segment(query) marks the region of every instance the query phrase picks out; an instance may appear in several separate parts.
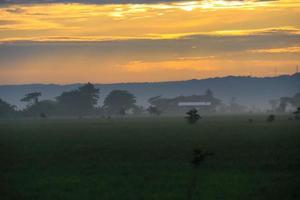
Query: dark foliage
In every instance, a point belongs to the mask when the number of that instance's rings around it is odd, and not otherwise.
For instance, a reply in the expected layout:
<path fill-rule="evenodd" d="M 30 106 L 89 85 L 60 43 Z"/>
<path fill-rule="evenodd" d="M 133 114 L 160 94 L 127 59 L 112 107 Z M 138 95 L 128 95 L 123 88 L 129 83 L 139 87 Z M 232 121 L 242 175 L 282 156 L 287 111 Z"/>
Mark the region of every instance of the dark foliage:
<path fill-rule="evenodd" d="M 286 111 L 286 107 L 289 105 L 290 105 L 297 108 L 298 107 L 300 106 L 300 93 L 295 94 L 294 96 L 290 97 L 281 97 L 279 103 L 278 108 L 276 110 L 277 112 L 282 113 Z"/>
<path fill-rule="evenodd" d="M 28 105 L 27 108 L 22 111 L 23 115 L 23 116 L 32 117 L 41 117 L 41 113 L 44 113 L 44 115 L 55 115 L 55 114 L 57 110 L 57 104 L 55 101 L 49 100 L 43 100 L 41 101 L 40 101 L 31 105 Z"/>
<path fill-rule="evenodd" d="M 193 150 L 193 158 L 191 162 L 191 163 L 195 168 L 199 167 L 201 163 L 205 161 L 205 158 L 209 156 L 213 156 L 214 154 L 215 153 L 205 152 L 198 148 L 197 148 Z"/>
<path fill-rule="evenodd" d="M 192 109 L 185 114 L 189 115 L 186 117 L 187 121 L 191 124 L 195 124 L 200 118 L 201 120 L 201 116 L 197 113 L 199 112 L 194 108 L 195 109 Z"/>
<path fill-rule="evenodd" d="M 295 112 L 294 113 L 293 111 L 294 119 L 299 120 L 300 120 L 300 108 L 299 106 Z"/>
<path fill-rule="evenodd" d="M 15 106 L 11 105 L 10 104 L 6 102 L 1 99 L 0 100 L 0 118 L 9 117 L 14 116 L 16 112 L 15 110 Z"/>
<path fill-rule="evenodd" d="M 267 117 L 267 122 L 271 122 L 275 121 L 275 115 L 272 114 Z"/>
<path fill-rule="evenodd" d="M 96 108 L 95 107 L 99 98 L 99 89 L 95 88 L 93 84 L 89 83 L 88 83 L 84 85 L 75 90 L 70 91 L 66 92 L 63 92 L 60 96 L 56 97 L 56 99 L 58 103 L 59 110 L 64 114 L 69 114 L 81 116 L 86 115 L 93 112 Z"/>
<path fill-rule="evenodd" d="M 104 101 L 103 110 L 109 114 L 120 114 L 120 111 L 126 112 L 127 110 L 132 109 L 136 107 L 135 102 L 136 104 L 136 97 L 132 94 L 129 92 L 125 90 L 112 90 L 114 91 L 110 92 L 108 96 L 106 97 Z"/>
<path fill-rule="evenodd" d="M 38 103 L 38 99 L 42 94 L 39 92 L 31 92 L 33 93 L 29 93 L 25 95 L 25 97 L 21 99 L 21 101 L 29 103 L 34 104 Z"/>
<path fill-rule="evenodd" d="M 40 112 L 40 117 L 43 118 L 47 118 L 47 116 L 43 111 L 41 114 Z"/>

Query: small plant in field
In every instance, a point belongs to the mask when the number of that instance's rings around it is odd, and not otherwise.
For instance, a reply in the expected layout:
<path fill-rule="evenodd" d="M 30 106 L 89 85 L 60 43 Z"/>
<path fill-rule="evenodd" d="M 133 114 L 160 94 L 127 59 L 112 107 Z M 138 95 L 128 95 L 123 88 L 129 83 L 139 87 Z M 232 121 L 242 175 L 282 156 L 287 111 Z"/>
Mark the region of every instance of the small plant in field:
<path fill-rule="evenodd" d="M 190 185 L 188 186 L 187 199 L 187 200 L 191 200 L 193 197 L 193 193 L 196 188 L 197 184 L 197 171 L 202 163 L 205 161 L 206 157 L 214 155 L 213 153 L 205 152 L 198 148 L 197 148 L 193 150 L 193 157 L 191 161 L 190 162 L 192 166 L 192 177 Z"/>
<path fill-rule="evenodd" d="M 271 122 L 275 121 L 275 115 L 272 114 L 268 116 L 267 121 L 267 122 Z"/>
<path fill-rule="evenodd" d="M 255 121 L 251 118 L 249 119 L 248 120 L 249 123 L 253 123 Z"/>
<path fill-rule="evenodd" d="M 212 153 L 206 152 L 203 152 L 201 149 L 197 148 L 193 150 L 193 158 L 191 162 L 191 164 L 192 164 L 194 168 L 198 168 L 203 161 L 204 161 L 207 156 L 211 156 L 215 154 Z"/>
<path fill-rule="evenodd" d="M 40 112 L 40 117 L 44 119 L 48 117 L 46 115 L 43 111 L 41 114 Z"/>
<path fill-rule="evenodd" d="M 187 114 L 186 118 L 189 123 L 192 124 L 196 123 L 200 118 L 201 120 L 201 116 L 197 113 L 199 112 L 194 108 L 192 109 L 185 114 Z"/>
<path fill-rule="evenodd" d="M 294 115 L 294 119 L 299 120 L 300 120 L 300 108 L 299 106 L 295 112 L 293 112 Z"/>

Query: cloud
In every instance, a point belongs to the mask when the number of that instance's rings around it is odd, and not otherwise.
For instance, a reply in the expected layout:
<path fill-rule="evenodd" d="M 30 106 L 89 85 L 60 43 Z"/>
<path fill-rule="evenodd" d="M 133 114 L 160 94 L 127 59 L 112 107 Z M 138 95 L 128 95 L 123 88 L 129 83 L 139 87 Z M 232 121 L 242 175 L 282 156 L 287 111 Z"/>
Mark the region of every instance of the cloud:
<path fill-rule="evenodd" d="M 41 57 L 48 55 L 58 56 L 60 55 L 75 56 L 82 55 L 88 57 L 98 57 L 104 60 L 117 59 L 121 62 L 125 62 L 134 60 L 145 61 L 149 61 L 172 60 L 176 59 L 181 61 L 189 59 L 210 58 L 219 59 L 220 57 L 225 58 L 230 58 L 237 57 L 237 59 L 262 59 L 267 56 L 271 52 L 282 52 L 286 53 L 279 58 L 284 59 L 297 59 L 297 55 L 294 54 L 300 45 L 300 35 L 295 28 L 269 28 L 273 31 L 267 31 L 263 29 L 259 32 L 257 29 L 253 30 L 248 30 L 246 34 L 232 34 L 227 35 L 213 34 L 198 34 L 186 35 L 176 38 L 163 39 L 159 38 L 111 38 L 109 39 L 93 37 L 89 38 L 83 37 L 60 37 L 44 38 L 40 40 L 36 37 L 31 40 L 13 40 L 3 41 L 0 45 L 0 61 L 8 63 L 17 58 L 21 60 L 32 56 Z M 5 66 L 5 64 L 0 64 L 0 66 Z"/>
<path fill-rule="evenodd" d="M 39 42 L 28 41 L 0 44 L 0 77 L 1 83 L 24 83 L 35 82 L 60 83 L 83 82 L 121 82 L 175 80 L 230 75 L 230 74 L 247 75 L 266 76 L 271 75 L 275 65 L 282 74 L 292 72 L 299 61 L 299 54 L 293 52 L 299 49 L 290 47 L 300 46 L 300 36 L 292 32 L 287 35 L 287 31 L 266 33 L 239 35 L 192 35 L 174 39 L 134 39 L 103 41 L 47 41 Z M 275 55 L 269 52 L 282 52 Z"/>
<path fill-rule="evenodd" d="M 154 3 L 160 3 L 173 2 L 177 2 L 181 0 L 0 0 L 0 3 L 7 4 L 23 4 L 42 3 L 82 3 L 101 4 L 124 4 L 131 3 L 135 4 Z"/>
<path fill-rule="evenodd" d="M 300 46 L 293 46 L 291 47 L 279 48 L 263 49 L 250 50 L 249 52 L 254 53 L 268 53 L 272 54 L 274 53 L 278 54 L 283 53 L 298 53 L 299 55 L 300 51 Z"/>
<path fill-rule="evenodd" d="M 17 24 L 18 22 L 14 20 L 0 20 L 0 26 L 6 25 Z M 1 28 L 0 27 L 0 29 L 1 29 Z"/>
<path fill-rule="evenodd" d="M 267 6 L 259 6 L 251 8 L 240 8 L 239 6 L 235 9 L 219 9 L 212 7 L 208 10 L 205 3 L 193 2 L 188 1 L 164 4 L 152 4 L 100 5 L 78 4 L 42 4 L 20 5 L 11 5 L 0 7 L 0 17 L 6 21 L 0 24 L 0 40 L 9 42 L 26 40 L 39 41 L 93 41 L 133 39 L 173 39 L 204 34 L 234 35 L 255 34 L 254 30 L 263 35 L 262 31 L 269 31 L 278 32 L 277 27 L 282 28 L 281 33 L 285 30 L 289 33 L 298 29 L 292 30 L 293 27 L 300 27 L 300 22 L 293 20 L 299 16 L 299 9 L 291 9 L 278 7 L 274 8 L 275 4 L 271 4 Z M 227 4 L 230 8 L 231 3 Z M 283 27 L 287 25 L 292 27 Z M 275 27 L 272 29 L 267 27 Z"/>
<path fill-rule="evenodd" d="M 290 1 L 279 2 L 249 1 L 183 1 L 179 2 L 171 1 L 152 1 L 147 4 L 109 4 L 105 5 L 79 4 L 32 4 L 4 5 L 0 6 L 0 78 L 1 82 L 61 82 L 88 81 L 103 82 L 138 81 L 147 81 L 170 80 L 205 77 L 220 75 L 245 73 L 251 71 L 261 75 L 267 75 L 275 65 L 283 71 L 289 71 L 289 67 L 299 63 L 300 27 L 299 21 L 295 20 L 299 14 L 300 5 L 291 8 Z M 124 0 L 115 2 L 124 3 L 133 1 Z M 155 4 L 152 2 L 165 2 Z"/>
<path fill-rule="evenodd" d="M 0 0 L 0 4 L 24 4 L 43 3 L 77 3 L 96 4 L 147 4 L 166 3 L 179 2 L 183 3 L 188 2 L 194 2 L 196 1 L 184 0 Z M 279 0 L 225 0 L 225 2 L 264 2 L 277 1 Z M 215 2 L 220 3 L 220 1 L 216 1 L 213 0 L 209 1 L 204 1 L 207 3 L 213 3 Z"/>
<path fill-rule="evenodd" d="M 227 41 L 229 42 L 233 42 L 246 39 L 256 43 L 252 40 L 260 39 L 261 38 L 267 42 L 271 42 L 268 40 L 279 39 L 295 39 L 292 41 L 298 42 L 300 35 L 300 29 L 293 27 L 286 26 L 288 27 L 279 27 L 259 29 L 230 30 L 224 31 L 200 32 L 185 33 L 163 34 L 147 34 L 143 36 L 71 36 L 61 36 L 27 37 L 28 38 L 20 37 L 21 38 L 16 37 L 6 38 L 0 39 L 1 43 L 6 43 L 13 44 L 11 43 L 38 42 L 93 42 L 116 41 L 122 41 L 135 40 L 139 41 L 146 40 L 152 41 L 151 40 L 165 41 L 167 43 L 167 41 L 173 42 L 173 40 L 177 42 L 184 41 L 191 41 L 195 42 L 196 41 L 201 43 L 204 42 L 202 45 L 206 44 L 206 41 L 214 42 L 214 41 L 218 43 Z M 6 20 L 0 20 L 0 25 L 12 24 L 17 22 Z M 285 41 L 276 41 L 277 44 Z M 194 44 L 193 48 L 198 48 Z M 260 43 L 264 41 L 260 41 Z M 271 41 L 272 43 L 275 41 Z"/>
<path fill-rule="evenodd" d="M 7 8 L 6 11 L 12 13 L 19 14 L 24 12 L 24 10 L 22 8 L 18 7 L 10 7 L 12 8 Z"/>

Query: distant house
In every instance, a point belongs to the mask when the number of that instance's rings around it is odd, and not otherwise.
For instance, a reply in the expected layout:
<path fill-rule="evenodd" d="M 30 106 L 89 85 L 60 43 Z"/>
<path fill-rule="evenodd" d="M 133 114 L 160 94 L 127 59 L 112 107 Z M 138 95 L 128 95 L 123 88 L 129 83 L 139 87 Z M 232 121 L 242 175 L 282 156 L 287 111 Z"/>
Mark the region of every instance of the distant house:
<path fill-rule="evenodd" d="M 212 92 L 208 89 L 204 95 L 178 96 L 180 97 L 170 98 L 163 98 L 160 96 L 154 97 L 149 99 L 149 102 L 151 105 L 156 107 L 164 112 L 172 113 L 176 112 L 180 112 L 181 113 L 191 109 L 191 108 L 195 108 L 200 111 L 203 112 L 213 112 L 215 111 L 217 106 L 221 104 L 221 100 L 218 99 L 214 97 Z"/>
<path fill-rule="evenodd" d="M 210 102 L 180 102 L 179 101 L 178 106 L 185 107 L 196 107 L 207 106 L 211 106 L 212 103 Z"/>

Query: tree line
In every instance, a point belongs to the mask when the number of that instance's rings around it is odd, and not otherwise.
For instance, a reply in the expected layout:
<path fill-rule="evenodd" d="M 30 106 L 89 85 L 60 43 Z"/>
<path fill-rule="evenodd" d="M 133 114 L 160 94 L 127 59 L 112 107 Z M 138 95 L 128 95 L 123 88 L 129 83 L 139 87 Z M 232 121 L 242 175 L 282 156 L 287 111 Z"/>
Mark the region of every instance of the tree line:
<path fill-rule="evenodd" d="M 44 118 L 50 116 L 74 116 L 81 117 L 89 115 L 101 115 L 105 114 L 110 115 L 124 115 L 128 112 L 135 113 L 135 114 L 140 113 L 142 108 L 136 105 L 136 97 L 131 93 L 125 90 L 112 90 L 104 100 L 104 104 L 102 107 L 98 106 L 98 102 L 100 97 L 100 90 L 90 83 L 88 83 L 81 86 L 74 90 L 68 91 L 63 92 L 53 100 L 39 100 L 42 95 L 40 92 L 34 92 L 26 94 L 20 101 L 24 102 L 28 105 L 22 110 L 17 110 L 16 107 L 0 99 L 0 117 L 4 118 L 17 116 L 24 117 L 40 117 Z"/>
<path fill-rule="evenodd" d="M 87 83 L 73 90 L 63 92 L 52 100 L 39 100 L 43 93 L 39 92 L 34 92 L 28 93 L 19 101 L 26 102 L 26 107 L 20 111 L 14 106 L 5 101 L 0 98 L 0 118 L 29 117 L 39 117 L 43 118 L 50 117 L 69 117 L 71 116 L 80 118 L 86 116 L 107 116 L 116 115 L 123 116 L 127 114 L 135 114 L 148 113 L 155 116 L 159 116 L 162 112 L 175 114 L 178 113 L 185 113 L 189 108 L 177 106 L 181 102 L 210 102 L 210 106 L 204 106 L 196 108 L 202 113 L 210 113 L 214 112 L 227 113 L 246 113 L 250 111 L 244 106 L 240 105 L 236 102 L 236 98 L 233 98 L 228 105 L 223 104 L 221 100 L 214 97 L 213 92 L 209 89 L 202 95 L 180 96 L 173 98 L 164 98 L 160 96 L 153 97 L 148 99 L 150 105 L 147 109 L 137 105 L 135 95 L 125 90 L 113 90 L 107 95 L 103 102 L 103 106 L 99 106 L 100 92 L 93 84 Z M 270 102 L 272 109 L 268 112 L 275 113 L 284 113 L 288 104 L 294 108 L 300 108 L 300 92 L 291 97 L 281 97 L 280 100 L 271 100 Z"/>

